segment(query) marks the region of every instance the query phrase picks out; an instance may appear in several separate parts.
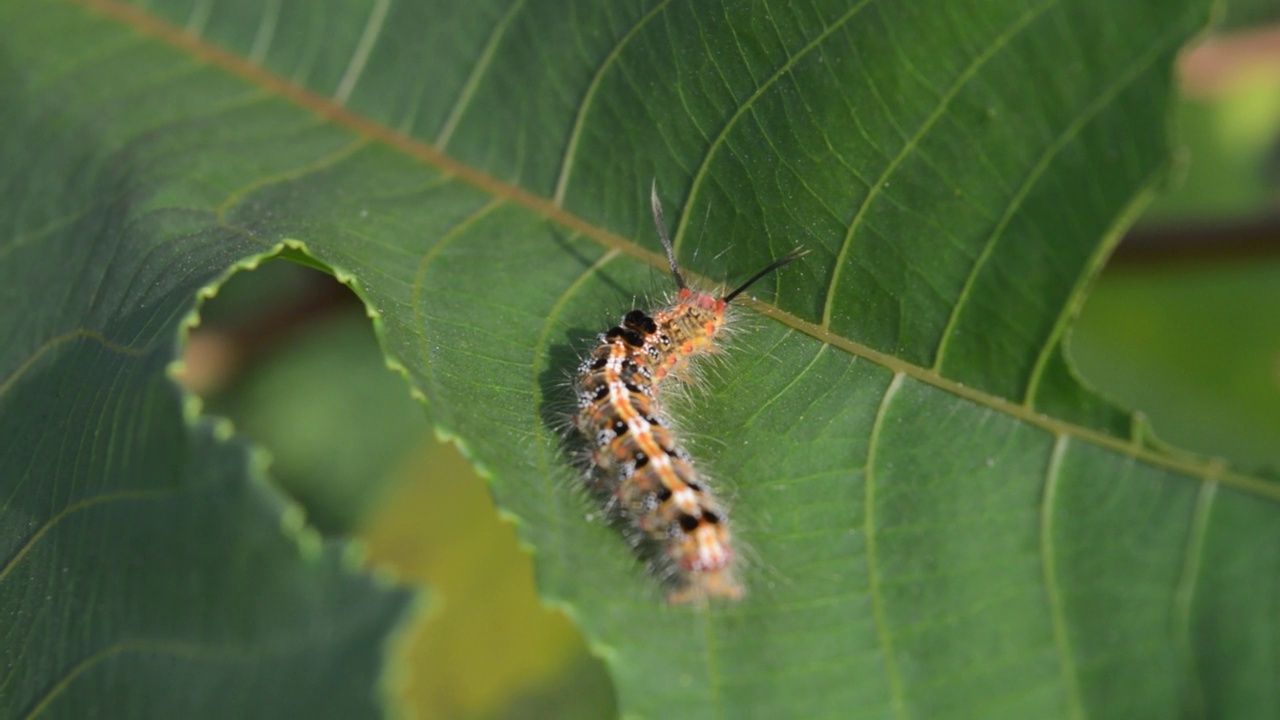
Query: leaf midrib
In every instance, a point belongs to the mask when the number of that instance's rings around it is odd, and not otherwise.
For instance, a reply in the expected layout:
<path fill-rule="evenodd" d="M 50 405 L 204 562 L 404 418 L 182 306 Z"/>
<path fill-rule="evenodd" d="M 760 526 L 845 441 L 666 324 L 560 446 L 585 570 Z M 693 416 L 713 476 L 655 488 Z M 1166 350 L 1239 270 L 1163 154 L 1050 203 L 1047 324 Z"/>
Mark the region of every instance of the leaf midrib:
<path fill-rule="evenodd" d="M 553 199 L 544 198 L 486 174 L 440 151 L 434 146 L 363 117 L 318 94 L 294 84 L 237 55 L 191 35 L 140 8 L 113 0 L 64 0 L 91 9 L 234 75 L 370 140 L 380 142 L 498 198 L 504 198 L 601 245 L 659 269 L 667 267 L 665 258 L 557 206 Z M 1218 483 L 1261 498 L 1280 502 L 1280 485 L 1257 476 L 1226 470 L 1222 463 L 1209 459 L 1170 456 L 1142 445 L 1136 439 L 1122 440 L 1101 432 L 1039 413 L 1024 403 L 1017 403 L 967 386 L 857 342 L 766 303 L 744 298 L 741 303 L 772 319 L 824 343 L 880 365 L 888 369 L 1054 434 L 1071 436 L 1143 462 L 1207 482 Z M 712 286 L 705 278 L 686 272 L 689 277 Z"/>

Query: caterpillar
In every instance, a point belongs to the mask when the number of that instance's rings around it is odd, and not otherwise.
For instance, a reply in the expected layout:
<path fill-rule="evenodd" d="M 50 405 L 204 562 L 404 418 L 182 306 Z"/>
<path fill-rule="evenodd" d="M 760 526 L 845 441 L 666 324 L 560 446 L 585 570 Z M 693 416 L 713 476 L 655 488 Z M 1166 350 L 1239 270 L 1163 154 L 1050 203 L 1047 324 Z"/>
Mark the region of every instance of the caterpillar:
<path fill-rule="evenodd" d="M 650 196 L 654 222 L 677 289 L 669 303 L 651 313 L 636 309 L 624 314 L 620 324 L 598 335 L 596 345 L 580 363 L 574 383 L 578 411 L 571 422 L 589 447 L 588 480 L 641 542 L 648 542 L 669 586 L 668 603 L 677 604 L 714 598 L 737 601 L 746 591 L 734 570 L 737 558 L 726 512 L 695 468 L 691 456 L 682 448 L 661 400 L 674 383 L 689 379 L 690 362 L 717 351 L 725 330 L 730 303 L 761 278 L 806 254 L 804 250 L 795 250 L 769 264 L 737 288 L 721 297 L 689 288 L 681 274 L 665 222 L 655 183 Z"/>

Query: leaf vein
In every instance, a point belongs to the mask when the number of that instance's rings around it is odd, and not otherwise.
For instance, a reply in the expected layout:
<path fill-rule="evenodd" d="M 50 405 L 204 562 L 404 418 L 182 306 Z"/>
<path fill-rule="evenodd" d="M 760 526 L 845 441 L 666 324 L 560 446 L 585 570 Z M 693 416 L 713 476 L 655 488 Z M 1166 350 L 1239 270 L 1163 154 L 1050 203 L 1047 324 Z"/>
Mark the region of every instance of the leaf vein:
<path fill-rule="evenodd" d="M 334 101 L 340 105 L 345 105 L 356 86 L 367 64 L 368 59 L 377 43 L 383 29 L 391 4 L 391 0 L 374 0 L 369 17 L 342 77 L 333 94 Z"/>
<path fill-rule="evenodd" d="M 220 225 L 228 225 L 227 212 L 250 193 L 270 186 L 298 180 L 313 173 L 330 168 L 349 157 L 370 144 L 369 138 L 358 137 L 346 145 L 302 165 L 256 179 L 228 193 L 225 199 L 214 208 L 215 215 Z"/>
<path fill-rule="evenodd" d="M 1183 569 L 1174 596 L 1173 617 L 1175 625 L 1173 632 L 1184 667 L 1186 678 L 1185 686 L 1191 713 L 1200 718 L 1207 717 L 1203 684 L 1192 638 L 1192 611 L 1201 571 L 1204 551 L 1218 487 L 1216 482 L 1206 482 L 1201 485 L 1190 519 L 1190 531 L 1184 551 Z"/>
<path fill-rule="evenodd" d="M 149 34 L 207 63 L 225 69 L 325 119 L 381 142 L 497 198 L 507 200 L 610 249 L 615 249 L 662 271 L 668 266 L 664 257 L 610 231 L 554 206 L 550 201 L 513 184 L 501 181 L 442 152 L 438 148 L 355 114 L 283 78 L 246 62 L 240 57 L 191 36 L 140 8 L 112 0 L 67 0 L 100 12 L 143 33 Z M 959 383 L 924 367 L 908 363 L 892 355 L 831 332 L 828 328 L 772 306 L 745 298 L 741 302 L 776 321 L 849 353 L 1038 428 L 1078 438 L 1130 458 L 1203 480 L 1211 475 L 1207 460 L 1172 455 L 1080 425 L 1047 416 L 1021 404 Z M 1255 475 L 1213 471 L 1215 481 L 1243 492 L 1280 503 L 1280 485 Z M 690 282 L 708 282 L 688 272 Z"/>
<path fill-rule="evenodd" d="M 606 56 L 594 74 L 578 106 L 567 145 L 561 159 L 561 164 L 552 200 L 557 207 L 563 207 L 564 200 L 581 136 L 589 112 L 603 78 L 619 58 L 623 50 L 636 35 L 655 17 L 670 4 L 672 0 L 663 0 L 636 22 L 618 41 Z"/>
<path fill-rule="evenodd" d="M 1040 552 L 1045 591 L 1053 634 L 1069 715 L 1074 720 L 1083 720 L 1085 716 L 1081 692 L 1076 674 L 1076 660 L 1073 653 L 1060 589 L 1053 543 L 1053 512 L 1061 471 L 1062 461 L 1069 443 L 1067 436 L 1058 434 L 1047 467 L 1040 512 Z"/>
<path fill-rule="evenodd" d="M 149 500 L 176 495 L 176 491 L 170 487 L 158 490 L 118 492 L 87 498 L 68 505 L 43 523 L 14 554 L 0 570 L 0 583 L 4 582 L 8 575 L 12 572 L 47 533 L 68 517 L 79 512 L 104 504 L 137 500 Z"/>
<path fill-rule="evenodd" d="M 494 27 L 487 41 L 444 122 L 434 142 L 435 147 L 442 150 L 447 146 L 463 114 L 469 105 L 482 78 L 483 74 L 488 68 L 506 31 L 513 20 L 525 4 L 525 0 L 515 0 L 501 19 Z"/>
<path fill-rule="evenodd" d="M 185 31 L 196 37 L 201 37 L 203 34 L 214 5 L 214 0 L 197 0 L 193 5 L 184 28 Z"/>
<path fill-rule="evenodd" d="M 941 369 L 949 339 L 953 336 L 962 311 L 967 305 L 977 278 L 993 253 L 996 245 L 1015 216 L 1022 203 L 1038 183 L 1053 161 L 1095 116 L 1124 89 L 1134 82 L 1143 70 L 1147 69 L 1164 48 L 1164 43 L 1158 43 L 1153 49 L 1130 64 L 1118 78 L 1090 101 L 1086 106 L 1047 147 L 1011 199 L 995 228 L 991 232 L 974 264 L 958 297 L 953 305 L 950 317 L 942 332 L 932 369 Z M 1037 362 L 1037 374 L 1043 370 L 1043 362 Z M 1046 347 L 1053 344 L 1054 335 L 1046 343 Z M 1036 385 L 1034 380 L 1028 387 Z"/>
<path fill-rule="evenodd" d="M 824 303 L 821 325 L 825 327 L 829 326 L 834 308 L 835 294 L 839 287 L 839 281 L 857 230 L 861 227 L 872 204 L 901 164 L 917 150 L 922 140 L 942 117 L 950 104 L 987 63 L 1048 8 L 1057 4 L 1057 0 L 1050 0 L 1030 9 L 996 37 L 980 54 L 976 56 L 941 97 L 931 113 L 885 168 L 878 179 L 873 183 L 850 224 L 835 260 Z"/>
<path fill-rule="evenodd" d="M 4 395 L 45 353 L 67 342 L 78 339 L 86 339 L 93 340 L 106 349 L 118 354 L 135 357 L 145 356 L 153 348 L 149 345 L 136 348 L 114 342 L 95 330 L 79 328 L 56 336 L 45 341 L 22 363 L 0 384 L 0 396 Z"/>
<path fill-rule="evenodd" d="M 707 176 L 711 162 L 725 142 L 730 132 L 747 111 L 782 77 L 791 71 L 797 63 L 818 47 L 828 38 L 847 23 L 873 0 L 861 0 L 855 6 L 835 21 L 784 63 L 739 106 L 721 129 L 708 148 L 695 174 L 684 205 L 686 209 L 693 207 L 699 191 Z M 674 248 L 679 248 L 686 230 L 689 213 L 685 212 L 681 216 L 673 236 Z"/>
<path fill-rule="evenodd" d="M 809 362 L 802 368 L 795 372 L 792 379 L 783 387 L 758 406 L 754 412 L 747 416 L 741 421 L 743 425 L 750 425 L 761 416 L 775 403 L 798 384 L 816 364 L 829 346 L 822 343 Z M 832 385 L 827 385 L 828 391 Z"/>
<path fill-rule="evenodd" d="M 263 10 L 247 60 L 256 65 L 262 65 L 269 51 L 274 38 L 280 15 L 282 0 L 263 0 Z"/>
<path fill-rule="evenodd" d="M 449 243 L 477 222 L 504 203 L 505 199 L 496 195 L 492 200 L 473 212 L 452 228 L 443 234 L 437 242 L 424 254 L 415 271 L 414 280 L 411 287 L 411 300 L 414 317 L 414 326 L 418 333 L 422 355 L 421 359 L 424 368 L 430 373 L 434 365 L 430 361 L 429 341 L 423 329 L 425 325 L 422 294 L 425 275 L 429 265 Z"/>
<path fill-rule="evenodd" d="M 145 653 L 165 655 L 191 660 L 233 662 L 248 662 L 255 651 L 280 652 L 271 648 L 246 645 L 238 647 L 232 645 L 211 648 L 203 647 L 196 643 L 171 640 L 150 640 L 132 639 L 114 643 L 83 659 L 74 666 L 37 701 L 24 717 L 29 720 L 40 715 L 83 673 L 107 659 L 129 653 Z"/>
<path fill-rule="evenodd" d="M 868 579 L 868 593 L 872 604 L 874 621 L 891 694 L 891 702 L 894 716 L 900 720 L 907 717 L 902 679 L 895 659 L 892 639 L 885 615 L 884 600 L 881 594 L 879 569 L 877 563 L 875 521 L 875 460 L 878 441 L 889 406 L 903 383 L 905 375 L 900 372 L 894 375 L 881 400 L 871 429 L 863 481 L 865 489 L 863 530 L 865 542 Z"/>
<path fill-rule="evenodd" d="M 1117 218 L 1115 223 L 1091 256 L 1088 266 L 1088 272 L 1082 272 L 1041 350 L 1028 383 L 1023 402 L 1028 406 L 1032 406 L 1040 382 L 1053 350 L 1057 346 L 1071 319 L 1077 314 L 1084 299 L 1084 292 L 1122 236 L 1121 229 L 1132 224 L 1148 196 L 1154 191 L 1157 173 L 1153 172 L 1144 182 L 1144 189 Z M 1131 81 L 1152 66 L 1161 53 L 1180 45 L 1181 41 L 1175 28 L 1157 41 L 1147 55 L 1141 56 L 1127 68 L 1122 76 L 1132 75 Z M 1207 474 L 1202 474 L 1201 478 L 1207 478 Z"/>

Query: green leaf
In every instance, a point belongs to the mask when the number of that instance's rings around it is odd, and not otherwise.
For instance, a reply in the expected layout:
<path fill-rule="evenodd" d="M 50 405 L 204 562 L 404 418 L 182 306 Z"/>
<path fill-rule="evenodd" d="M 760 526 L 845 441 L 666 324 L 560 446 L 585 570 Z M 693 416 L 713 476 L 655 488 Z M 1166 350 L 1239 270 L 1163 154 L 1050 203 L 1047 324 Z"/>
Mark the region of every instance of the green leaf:
<path fill-rule="evenodd" d="M 0 417 L 16 439 L 5 466 L 43 469 L 27 491 L 42 497 L 103 479 L 104 462 L 139 458 L 158 434 L 196 435 L 178 420 L 109 424 L 91 403 L 176 395 L 160 374 L 194 294 L 240 259 L 287 247 L 352 284 L 371 307 L 384 350 L 405 372 L 439 429 L 463 445 L 536 553 L 541 594 L 573 616 L 611 668 L 626 716 L 739 717 L 990 717 L 1265 717 L 1276 713 L 1277 485 L 1158 445 L 1132 416 L 1078 386 L 1061 342 L 1095 272 L 1167 163 L 1172 58 L 1207 22 L 1209 0 L 919 3 L 453 3 L 279 4 L 15 0 L 0 7 L 6 162 L 8 244 L 0 260 L 9 293 Z M 680 407 L 692 451 L 734 501 L 733 522 L 755 558 L 744 573 L 752 593 L 740 604 L 671 608 L 620 537 L 581 494 L 557 433 L 569 404 L 563 380 L 585 347 L 634 297 L 667 286 L 644 199 L 654 178 L 669 208 L 680 256 L 692 275 L 732 283 L 799 244 L 813 252 L 752 290 L 763 299 L 716 373 Z M 21 402 L 51 396 L 82 415 L 69 434 Z M 105 360 L 123 369 L 84 392 L 59 393 Z M 76 464 L 73 437 L 93 437 L 103 449 Z M 30 607 L 18 587 L 3 585 L 6 607 Z"/>
<path fill-rule="evenodd" d="M 170 343 L 145 339 L 123 346 L 83 328 L 46 341 L 26 365 L 9 375 L 3 405 L 4 564 L 0 566 L 0 601 L 4 609 L 3 711 L 6 717 L 164 716 L 276 716 L 355 717 L 373 715 L 386 628 L 402 614 L 407 596 L 354 573 L 351 553 L 302 529 L 302 516 L 261 482 L 263 464 L 240 442 L 228 440 L 229 428 L 198 419 L 185 424 L 175 391 L 159 372 Z M 312 692 L 318 684 L 330 689 L 324 697 Z"/>
<path fill-rule="evenodd" d="M 388 635 L 411 608 L 410 593 L 358 571 L 358 556 L 343 543 L 324 541 L 305 527 L 301 510 L 265 482 L 265 458 L 232 435 L 229 424 L 199 417 L 198 401 L 181 395 L 165 372 L 196 297 L 260 246 L 186 234 L 209 221 L 182 208 L 146 205 L 163 176 L 140 171 L 165 152 L 161 138 L 124 150 L 105 139 L 113 132 L 134 132 L 105 118 L 77 116 L 71 97 L 114 97 L 104 84 L 49 86 L 51 66 L 33 66 L 11 29 L 53 32 L 63 49 L 93 38 L 94 19 L 79 8 L 5 4 L 0 10 L 0 93 L 6 100 L 1 116 L 0 284 L 5 296 L 0 321 L 0 714 L 5 718 L 166 717 L 376 717 L 382 713 Z M 156 50 L 119 33 L 95 50 L 135 58 Z M 155 108 L 134 108 L 122 92 L 116 107 L 154 119 Z M 45 59 L 77 65 L 86 60 L 51 48 Z"/>

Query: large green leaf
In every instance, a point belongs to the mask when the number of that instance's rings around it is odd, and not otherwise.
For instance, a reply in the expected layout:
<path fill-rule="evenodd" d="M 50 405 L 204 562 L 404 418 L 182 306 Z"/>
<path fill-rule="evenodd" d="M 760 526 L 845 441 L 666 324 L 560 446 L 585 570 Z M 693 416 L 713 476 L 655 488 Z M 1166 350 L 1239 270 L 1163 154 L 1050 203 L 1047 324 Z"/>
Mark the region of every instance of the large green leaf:
<path fill-rule="evenodd" d="M 1165 129 L 1173 56 L 1207 21 L 1209 0 L 765 3 L 436 2 L 301 3 L 13 0 L 1 6 L 5 194 L 3 406 L 6 469 L 44 519 L 75 505 L 66 488 L 121 492 L 124 460 L 174 467 L 170 455 L 202 432 L 175 412 L 136 421 L 123 408 L 178 403 L 161 372 L 195 292 L 239 260 L 281 247 L 350 281 L 372 307 L 384 349 L 426 401 L 434 423 L 465 446 L 536 553 L 542 594 L 574 616 L 613 671 L 624 713 L 637 716 L 894 717 L 1265 717 L 1277 711 L 1274 604 L 1280 559 L 1280 487 L 1158 446 L 1131 416 L 1078 386 L 1062 353 L 1062 338 L 1089 282 L 1143 195 L 1161 178 L 1169 153 Z M 665 285 L 644 198 L 654 177 L 667 202 L 682 260 L 699 276 L 734 281 L 800 243 L 813 252 L 755 290 L 765 300 L 706 389 L 682 407 L 691 448 L 735 501 L 734 522 L 756 558 L 745 573 L 752 594 L 740 605 L 669 608 L 615 530 L 597 521 L 559 444 L 565 377 L 587 340 L 636 296 Z M 33 665 L 33 650 L 7 650 L 23 681 L 11 707 L 32 708 L 44 683 L 90 654 L 66 611 L 39 644 L 62 664 Z M 42 606 L 25 588 L 59 579 L 57 562 L 0 586 L 7 617 Z M 128 594 L 77 554 L 76 583 L 107 609 Z M 200 524 L 186 522 L 184 542 L 218 550 Z M 31 530 L 15 530 L 13 544 L 47 548 Z M 355 663 L 334 649 L 307 657 Z M 386 607 L 368 593 L 353 608 Z"/>

